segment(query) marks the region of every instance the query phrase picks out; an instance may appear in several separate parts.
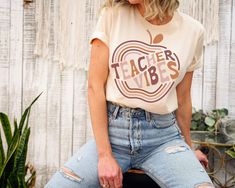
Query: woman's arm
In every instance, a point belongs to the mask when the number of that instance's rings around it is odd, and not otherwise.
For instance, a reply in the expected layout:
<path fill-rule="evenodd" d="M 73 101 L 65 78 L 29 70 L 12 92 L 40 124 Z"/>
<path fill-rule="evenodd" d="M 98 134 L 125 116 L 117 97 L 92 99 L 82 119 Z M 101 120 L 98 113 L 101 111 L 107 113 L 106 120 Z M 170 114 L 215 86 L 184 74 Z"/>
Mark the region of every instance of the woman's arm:
<path fill-rule="evenodd" d="M 122 173 L 121 169 L 112 154 L 112 151 L 108 135 L 108 123 L 105 91 L 106 83 L 108 75 L 109 57 L 109 50 L 107 46 L 103 42 L 98 39 L 94 39 L 92 42 L 91 57 L 89 69 L 88 84 L 88 96 L 89 106 L 93 131 L 96 142 L 98 155 L 98 174 L 101 185 L 106 185 L 106 187 L 114 188 L 118 188 L 122 186 Z"/>
<path fill-rule="evenodd" d="M 184 135 L 185 141 L 190 147 L 192 147 L 190 135 L 191 118 L 192 114 L 192 110 L 191 93 L 191 86 L 193 74 L 193 72 L 187 72 L 184 77 L 182 81 L 178 84 L 176 88 L 177 92 L 178 105 L 178 109 L 176 111 L 176 117 L 179 127 L 181 130 L 183 137 Z"/>
<path fill-rule="evenodd" d="M 98 155 L 110 154 L 112 153 L 111 148 L 108 137 L 108 132 L 107 125 L 108 127 L 107 118 L 106 100 L 105 91 L 105 87 L 108 74 L 108 58 L 109 54 L 108 47 L 103 43 L 99 40 L 95 39 L 92 43 L 90 62 L 89 68 L 88 85 L 88 99 L 92 125 L 93 131 L 95 138 L 97 146 L 98 151 Z"/>
<path fill-rule="evenodd" d="M 190 130 L 192 114 L 192 110 L 191 93 L 191 87 L 193 75 L 193 71 L 186 73 L 182 81 L 178 84 L 176 88 L 177 92 L 178 105 L 178 109 L 176 111 L 176 117 L 179 127 L 181 130 L 183 137 L 184 135 L 185 141 L 192 149 L 191 137 L 190 134 Z M 201 163 L 206 167 L 208 167 L 208 160 L 206 156 L 200 150 L 196 150 L 195 153 L 196 156 Z"/>

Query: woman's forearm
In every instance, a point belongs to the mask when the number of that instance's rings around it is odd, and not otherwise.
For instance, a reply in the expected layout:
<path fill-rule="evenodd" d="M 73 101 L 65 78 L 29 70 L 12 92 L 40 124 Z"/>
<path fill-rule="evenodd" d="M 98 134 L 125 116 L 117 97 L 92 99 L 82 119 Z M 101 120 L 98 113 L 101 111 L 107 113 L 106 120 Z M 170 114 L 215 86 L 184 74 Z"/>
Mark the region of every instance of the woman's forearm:
<path fill-rule="evenodd" d="M 187 100 L 185 100 L 183 104 L 179 104 L 178 109 L 176 111 L 176 116 L 179 127 L 181 130 L 183 137 L 184 135 L 185 141 L 190 147 L 192 147 L 190 133 L 191 120 L 192 114 L 192 106 L 191 99 Z"/>
<path fill-rule="evenodd" d="M 89 87 L 88 90 L 88 96 L 89 106 L 91 117 L 93 131 L 95 138 L 97 146 L 98 154 L 99 156 L 107 154 L 112 154 L 111 146 L 109 141 L 108 132 L 108 128 L 107 111 L 105 95 L 104 89 L 98 89 L 93 87 Z"/>

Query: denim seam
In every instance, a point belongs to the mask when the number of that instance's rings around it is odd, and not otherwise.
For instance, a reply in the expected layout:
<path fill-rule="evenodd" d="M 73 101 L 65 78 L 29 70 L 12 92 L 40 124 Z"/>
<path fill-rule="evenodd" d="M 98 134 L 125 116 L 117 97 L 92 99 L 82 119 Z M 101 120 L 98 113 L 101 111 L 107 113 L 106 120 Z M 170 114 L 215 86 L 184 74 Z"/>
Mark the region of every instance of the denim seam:
<path fill-rule="evenodd" d="M 115 109 L 112 115 L 114 119 L 116 119 L 120 108 L 121 107 L 117 105 L 116 104 Z"/>

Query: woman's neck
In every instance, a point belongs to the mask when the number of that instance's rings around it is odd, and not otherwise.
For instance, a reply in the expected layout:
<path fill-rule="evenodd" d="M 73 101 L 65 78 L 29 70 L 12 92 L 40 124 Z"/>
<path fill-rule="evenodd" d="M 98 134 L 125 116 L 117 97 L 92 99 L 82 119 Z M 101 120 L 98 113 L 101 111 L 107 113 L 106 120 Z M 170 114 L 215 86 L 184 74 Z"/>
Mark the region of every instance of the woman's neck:
<path fill-rule="evenodd" d="M 166 24 L 171 21 L 171 20 L 173 16 L 170 16 L 168 15 L 164 17 L 162 21 L 160 18 L 156 18 L 151 20 L 146 20 L 148 21 L 152 24 L 157 25 L 162 25 Z M 145 12 L 145 8 L 144 3 L 141 3 L 137 5 L 137 7 L 141 15 L 144 16 Z"/>

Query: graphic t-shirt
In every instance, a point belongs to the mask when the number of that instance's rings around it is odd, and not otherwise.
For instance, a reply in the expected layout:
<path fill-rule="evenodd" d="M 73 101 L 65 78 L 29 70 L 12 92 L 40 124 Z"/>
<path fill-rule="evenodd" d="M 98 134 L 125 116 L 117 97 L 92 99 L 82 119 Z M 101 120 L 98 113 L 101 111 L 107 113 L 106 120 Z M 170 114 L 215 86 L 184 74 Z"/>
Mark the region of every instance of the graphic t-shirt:
<path fill-rule="evenodd" d="M 164 114 L 169 113 L 177 109 L 178 105 L 177 100 L 176 86 L 183 78 L 186 72 L 193 71 L 202 66 L 201 55 L 202 57 L 204 28 L 200 23 L 189 16 L 176 10 L 173 17 L 167 24 L 161 25 L 154 25 L 147 21 L 140 13 L 136 7 L 126 6 L 118 6 L 120 7 L 104 8 L 101 13 L 90 41 L 96 38 L 99 39 L 109 47 L 109 73 L 106 85 L 106 99 L 117 104 L 134 108 L 141 108 L 147 111 L 160 114 Z"/>

